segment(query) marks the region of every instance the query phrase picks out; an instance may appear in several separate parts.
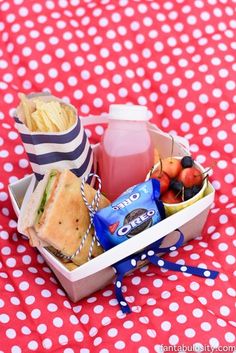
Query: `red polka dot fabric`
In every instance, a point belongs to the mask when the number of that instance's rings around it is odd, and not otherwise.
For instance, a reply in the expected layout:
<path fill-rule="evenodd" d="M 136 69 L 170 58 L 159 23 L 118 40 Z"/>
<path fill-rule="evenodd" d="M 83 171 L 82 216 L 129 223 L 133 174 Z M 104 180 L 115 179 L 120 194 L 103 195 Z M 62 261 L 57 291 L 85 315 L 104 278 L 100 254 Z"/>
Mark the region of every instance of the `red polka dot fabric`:
<path fill-rule="evenodd" d="M 0 178 L 0 322 L 1 336 L 0 353 L 46 352 L 65 353 L 102 353 L 125 352 L 148 353 L 170 351 L 185 351 L 206 352 L 213 348 L 219 351 L 236 351 L 235 291 L 236 283 L 235 196 L 236 80 L 236 0 L 166 0 L 160 1 L 102 0 L 65 0 L 51 1 L 2 0 L 0 4 Z M 124 296 L 134 312 L 128 315 L 121 314 L 112 284 L 75 304 L 70 301 L 43 258 L 16 230 L 16 217 L 12 208 L 7 188 L 9 184 L 31 173 L 31 168 L 21 140 L 15 128 L 12 116 L 18 101 L 18 92 L 30 93 L 48 91 L 76 106 L 80 116 L 97 115 L 107 112 L 111 103 L 130 103 L 147 105 L 153 122 L 166 132 L 185 137 L 189 142 L 191 152 L 195 159 L 206 167 L 211 165 L 210 179 L 216 191 L 216 197 L 205 226 L 201 234 L 180 249 L 165 257 L 180 264 L 199 265 L 220 271 L 216 280 L 199 278 L 191 275 L 163 270 L 149 264 L 124 279 Z M 98 119 L 98 124 L 86 130 L 91 143 L 99 142 L 104 130 Z"/>

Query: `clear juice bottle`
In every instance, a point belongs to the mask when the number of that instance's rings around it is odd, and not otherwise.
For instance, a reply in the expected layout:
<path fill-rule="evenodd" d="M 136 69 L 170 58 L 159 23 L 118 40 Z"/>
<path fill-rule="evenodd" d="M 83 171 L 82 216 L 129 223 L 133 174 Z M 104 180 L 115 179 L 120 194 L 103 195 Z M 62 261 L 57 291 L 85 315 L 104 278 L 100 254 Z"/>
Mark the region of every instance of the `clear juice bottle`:
<path fill-rule="evenodd" d="M 114 200 L 128 188 L 144 181 L 147 174 L 153 164 L 153 147 L 150 134 L 147 128 L 148 117 L 147 112 L 147 108 L 143 106 L 133 105 L 121 105 L 115 104 L 110 106 L 109 113 L 109 122 L 108 127 L 105 132 L 100 147 L 99 159 L 100 167 L 100 173 L 102 181 L 102 191 L 110 201 Z"/>

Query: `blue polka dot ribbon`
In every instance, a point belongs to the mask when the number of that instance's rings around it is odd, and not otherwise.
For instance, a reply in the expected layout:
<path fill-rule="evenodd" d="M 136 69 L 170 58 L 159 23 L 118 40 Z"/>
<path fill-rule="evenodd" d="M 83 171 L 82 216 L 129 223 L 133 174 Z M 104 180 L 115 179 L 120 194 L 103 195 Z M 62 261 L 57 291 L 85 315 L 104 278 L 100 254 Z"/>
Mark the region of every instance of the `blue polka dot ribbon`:
<path fill-rule="evenodd" d="M 154 243 L 145 249 L 140 253 L 130 256 L 120 261 L 113 265 L 115 269 L 116 273 L 115 290 L 116 297 L 123 313 L 130 313 L 131 309 L 124 298 L 122 291 L 122 282 L 125 275 L 136 268 L 138 264 L 138 262 L 147 260 L 153 264 L 162 268 L 175 271 L 187 273 L 206 278 L 215 279 L 219 272 L 217 271 L 211 270 L 204 268 L 184 265 L 180 265 L 167 260 L 157 255 L 159 253 L 168 253 L 177 249 L 183 245 L 184 241 L 184 236 L 181 231 L 177 230 L 179 233 L 179 238 L 176 243 L 168 247 L 161 247 L 162 242 L 163 238 Z"/>

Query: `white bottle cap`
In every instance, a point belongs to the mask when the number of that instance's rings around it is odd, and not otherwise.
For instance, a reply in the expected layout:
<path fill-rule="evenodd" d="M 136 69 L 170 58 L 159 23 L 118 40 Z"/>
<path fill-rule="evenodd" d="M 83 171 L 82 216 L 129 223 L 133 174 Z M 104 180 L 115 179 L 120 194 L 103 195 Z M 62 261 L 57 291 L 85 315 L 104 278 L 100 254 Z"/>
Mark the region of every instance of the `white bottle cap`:
<path fill-rule="evenodd" d="M 111 104 L 109 108 L 109 119 L 124 120 L 143 121 L 147 121 L 149 120 L 147 107 L 138 105 L 120 104 Z"/>

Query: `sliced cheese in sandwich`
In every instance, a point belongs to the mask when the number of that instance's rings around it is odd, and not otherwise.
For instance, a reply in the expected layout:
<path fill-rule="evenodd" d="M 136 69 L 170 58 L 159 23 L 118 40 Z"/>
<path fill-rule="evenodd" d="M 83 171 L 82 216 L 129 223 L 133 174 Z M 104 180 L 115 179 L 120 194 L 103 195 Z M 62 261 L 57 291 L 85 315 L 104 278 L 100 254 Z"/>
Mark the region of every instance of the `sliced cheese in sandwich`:
<path fill-rule="evenodd" d="M 88 210 L 83 200 L 81 193 L 81 180 L 68 170 L 60 171 L 53 170 L 47 174 L 37 186 L 29 201 L 29 203 L 24 215 L 25 223 L 23 224 L 25 233 L 29 236 L 31 245 L 36 246 L 40 245 L 47 246 L 51 246 L 66 256 L 72 256 L 80 246 L 82 239 L 88 228 L 90 222 L 90 218 Z M 80 265 L 88 260 L 88 255 L 94 232 L 93 226 L 79 254 L 71 259 L 76 265 Z M 89 205 L 93 201 L 96 191 L 89 185 L 85 183 L 85 195 Z M 99 255 L 104 250 L 95 242 L 92 253 L 92 257 Z M 101 194 L 99 209 L 109 205 L 109 201 Z"/>

